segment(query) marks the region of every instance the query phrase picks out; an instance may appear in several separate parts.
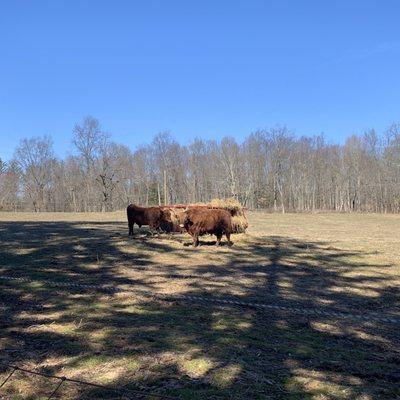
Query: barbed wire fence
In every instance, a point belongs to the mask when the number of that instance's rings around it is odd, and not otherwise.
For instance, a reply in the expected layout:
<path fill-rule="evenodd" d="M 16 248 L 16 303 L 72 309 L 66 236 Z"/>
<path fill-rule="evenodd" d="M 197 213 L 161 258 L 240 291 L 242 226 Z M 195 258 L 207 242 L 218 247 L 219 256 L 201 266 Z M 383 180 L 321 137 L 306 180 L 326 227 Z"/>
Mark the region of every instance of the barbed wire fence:
<path fill-rule="evenodd" d="M 287 312 L 301 315 L 327 317 L 339 319 L 351 319 L 360 321 L 381 323 L 400 324 L 400 319 L 398 316 L 372 312 L 356 313 L 348 311 L 327 310 L 316 308 L 310 308 L 298 306 L 256 302 L 250 301 L 243 301 L 236 298 L 214 298 L 209 296 L 185 294 L 172 294 L 160 293 L 144 290 L 136 290 L 134 293 L 126 288 L 116 287 L 109 287 L 100 285 L 84 284 L 35 279 L 5 275 L 0 275 L 0 281 L 28 283 L 40 283 L 56 287 L 67 287 L 74 288 L 81 291 L 96 291 L 108 293 L 126 293 L 131 296 L 140 296 L 150 298 L 161 301 L 174 302 L 185 302 L 195 303 L 201 305 L 215 304 L 224 307 L 241 307 L 257 309 L 263 311 L 269 311 L 274 310 L 278 312 Z M 174 397 L 151 391 L 145 387 L 138 389 L 128 389 L 121 387 L 115 387 L 99 384 L 78 379 L 55 375 L 37 371 L 15 365 L 9 364 L 2 365 L 0 361 L 1 369 L 10 371 L 5 378 L 0 384 L 0 390 L 15 378 L 15 373 L 19 371 L 26 374 L 40 376 L 49 380 L 56 380 L 57 384 L 53 391 L 48 395 L 47 400 L 56 399 L 59 394 L 60 390 L 66 382 L 78 385 L 82 385 L 88 388 L 95 388 L 114 393 L 118 397 L 111 397 L 114 399 L 127 400 L 151 398 L 152 400 L 173 399 L 180 399 L 180 397 Z M 197 277 L 197 275 L 186 275 L 172 274 L 168 277 L 180 279 L 187 279 Z M 89 398 L 82 396 L 81 399 Z"/>
<path fill-rule="evenodd" d="M 114 393 L 118 397 L 112 397 L 124 400 L 132 400 L 148 398 L 150 397 L 153 400 L 180 400 L 178 396 L 174 397 L 167 395 L 144 389 L 129 389 L 118 387 L 114 387 L 86 381 L 74 378 L 70 378 L 63 376 L 54 375 L 25 368 L 10 364 L 6 364 L 1 367 L 10 371 L 0 385 L 0 390 L 15 377 L 15 373 L 19 371 L 31 375 L 43 377 L 49 380 L 53 379 L 58 381 L 54 390 L 47 396 L 46 400 L 55 399 L 62 385 L 67 382 L 89 388 L 89 387 L 103 390 Z"/>

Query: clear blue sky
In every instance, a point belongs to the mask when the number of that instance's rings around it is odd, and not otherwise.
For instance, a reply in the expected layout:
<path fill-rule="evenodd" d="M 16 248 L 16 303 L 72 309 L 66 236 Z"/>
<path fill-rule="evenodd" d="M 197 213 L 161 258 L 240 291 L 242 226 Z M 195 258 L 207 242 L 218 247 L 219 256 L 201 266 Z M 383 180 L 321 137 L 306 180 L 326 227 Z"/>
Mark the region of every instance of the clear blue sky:
<path fill-rule="evenodd" d="M 400 120 L 400 1 L 296 1 L 231 1 L 216 0 L 210 1 L 97 1 L 82 0 L 22 1 L 1 1 L 0 10 L 0 156 L 9 160 L 20 138 L 48 134 L 53 135 L 56 153 L 61 157 L 71 151 L 71 132 L 74 124 L 88 114 L 97 117 L 115 140 L 134 148 L 138 144 L 150 141 L 152 136 L 167 129 L 180 141 L 185 143 L 195 136 L 217 139 L 224 135 L 231 135 L 240 140 L 254 129 L 283 124 L 301 134 L 311 135 L 324 132 L 329 140 L 343 141 L 345 137 L 371 127 L 382 131 L 392 122 Z"/>

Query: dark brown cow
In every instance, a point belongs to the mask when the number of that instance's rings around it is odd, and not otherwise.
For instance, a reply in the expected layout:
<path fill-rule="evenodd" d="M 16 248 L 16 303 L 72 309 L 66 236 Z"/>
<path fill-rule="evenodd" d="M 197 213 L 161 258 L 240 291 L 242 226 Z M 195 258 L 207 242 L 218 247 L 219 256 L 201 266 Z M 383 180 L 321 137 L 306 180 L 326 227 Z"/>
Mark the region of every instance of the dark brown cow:
<path fill-rule="evenodd" d="M 127 208 L 127 214 L 129 230 L 129 235 L 133 235 L 133 229 L 135 222 L 139 227 L 139 228 L 143 225 L 148 225 L 151 230 L 156 230 L 160 228 L 160 223 L 162 219 L 163 213 L 160 207 L 142 207 L 131 204 Z"/>
<path fill-rule="evenodd" d="M 220 245 L 222 237 L 225 233 L 229 245 L 232 245 L 230 238 L 232 231 L 231 215 L 228 211 L 221 209 L 193 208 L 186 211 L 185 214 L 186 214 L 183 225 L 186 230 L 192 237 L 194 246 L 197 247 L 199 244 L 199 236 L 206 234 L 213 234 L 217 236 L 217 241 L 216 245 Z"/>

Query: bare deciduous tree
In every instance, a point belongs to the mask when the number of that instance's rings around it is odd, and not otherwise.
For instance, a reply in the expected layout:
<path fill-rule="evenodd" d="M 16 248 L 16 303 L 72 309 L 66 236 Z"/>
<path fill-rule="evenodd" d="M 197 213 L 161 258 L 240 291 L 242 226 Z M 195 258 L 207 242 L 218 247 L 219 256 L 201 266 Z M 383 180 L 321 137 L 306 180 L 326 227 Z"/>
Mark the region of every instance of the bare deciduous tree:
<path fill-rule="evenodd" d="M 21 169 L 23 181 L 23 187 L 25 196 L 29 198 L 34 211 L 46 211 L 45 197 L 46 191 L 50 189 L 51 173 L 52 163 L 55 161 L 52 146 L 52 140 L 48 135 L 40 138 L 23 139 L 17 148 L 14 155 L 14 159 Z"/>

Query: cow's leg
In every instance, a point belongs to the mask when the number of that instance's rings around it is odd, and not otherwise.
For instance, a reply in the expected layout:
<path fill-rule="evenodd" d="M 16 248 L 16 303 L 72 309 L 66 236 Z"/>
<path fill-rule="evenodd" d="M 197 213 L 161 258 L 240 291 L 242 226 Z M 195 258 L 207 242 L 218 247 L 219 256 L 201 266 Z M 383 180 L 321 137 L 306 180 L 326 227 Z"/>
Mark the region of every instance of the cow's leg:
<path fill-rule="evenodd" d="M 142 238 L 148 236 L 147 232 L 146 234 L 145 232 L 144 234 L 140 236 Z M 137 223 L 137 224 L 139 228 L 140 229 L 142 225 L 142 224 Z"/>
<path fill-rule="evenodd" d="M 230 237 L 231 234 L 229 233 L 225 233 L 226 237 L 227 237 L 228 245 L 231 246 L 233 245 L 233 242 L 231 242 Z"/>
<path fill-rule="evenodd" d="M 153 225 L 149 225 L 150 238 L 151 236 L 152 238 L 156 236 L 157 235 L 158 237 L 158 232 L 157 228 Z"/>
<path fill-rule="evenodd" d="M 151 224 L 149 225 L 150 235 L 153 237 L 157 235 L 159 238 L 160 234 L 160 228 L 155 224 Z"/>
<path fill-rule="evenodd" d="M 197 234 L 195 234 L 192 236 L 193 240 L 193 245 L 194 247 L 198 247 L 199 245 L 199 239 Z"/>
<path fill-rule="evenodd" d="M 216 246 L 219 246 L 221 242 L 222 236 L 223 236 L 221 232 L 219 232 L 217 233 L 216 234 L 217 237 Z"/>
<path fill-rule="evenodd" d="M 129 236 L 133 235 L 133 232 L 134 222 L 130 221 L 128 222 L 129 230 Z"/>

